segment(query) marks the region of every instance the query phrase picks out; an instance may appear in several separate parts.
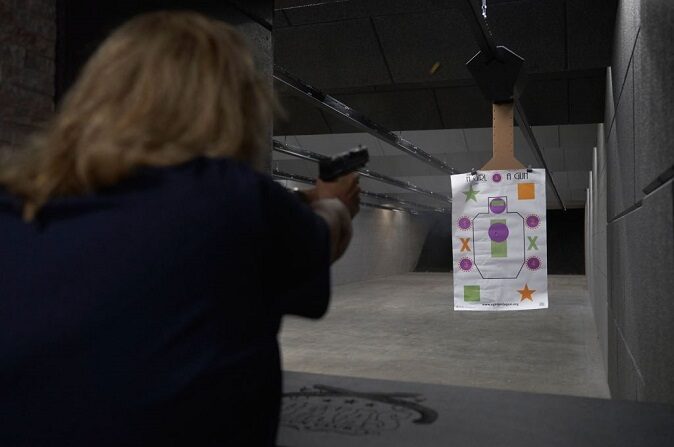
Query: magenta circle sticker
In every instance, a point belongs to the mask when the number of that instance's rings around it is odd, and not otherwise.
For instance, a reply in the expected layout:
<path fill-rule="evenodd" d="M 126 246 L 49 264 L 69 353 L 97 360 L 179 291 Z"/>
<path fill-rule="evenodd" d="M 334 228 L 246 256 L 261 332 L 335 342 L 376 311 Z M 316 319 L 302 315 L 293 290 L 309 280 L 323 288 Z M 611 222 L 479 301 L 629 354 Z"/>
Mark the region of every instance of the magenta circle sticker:
<path fill-rule="evenodd" d="M 488 232 L 489 237 L 492 241 L 497 242 L 502 242 L 506 240 L 509 235 L 509 231 L 507 226 L 503 223 L 494 223 L 489 227 Z"/>
<path fill-rule="evenodd" d="M 458 227 L 462 230 L 468 230 L 471 226 L 471 222 L 469 218 L 465 216 L 462 216 L 458 221 Z"/>
<path fill-rule="evenodd" d="M 473 265 L 471 260 L 467 258 L 464 258 L 460 260 L 459 264 L 460 268 L 464 271 L 470 271 Z"/>
<path fill-rule="evenodd" d="M 526 223 L 528 227 L 534 229 L 538 227 L 540 223 L 540 218 L 536 215 L 528 215 L 526 219 Z"/>
<path fill-rule="evenodd" d="M 534 256 L 527 259 L 526 262 L 527 268 L 531 270 L 536 270 L 540 268 L 541 264 L 541 262 L 539 258 Z"/>
<path fill-rule="evenodd" d="M 494 173 L 492 176 L 492 181 L 496 183 L 499 183 L 502 179 L 502 177 L 500 173 Z"/>
<path fill-rule="evenodd" d="M 500 214 L 504 212 L 506 209 L 506 201 L 502 198 L 495 198 L 490 201 L 489 206 L 490 211 L 496 214 Z"/>

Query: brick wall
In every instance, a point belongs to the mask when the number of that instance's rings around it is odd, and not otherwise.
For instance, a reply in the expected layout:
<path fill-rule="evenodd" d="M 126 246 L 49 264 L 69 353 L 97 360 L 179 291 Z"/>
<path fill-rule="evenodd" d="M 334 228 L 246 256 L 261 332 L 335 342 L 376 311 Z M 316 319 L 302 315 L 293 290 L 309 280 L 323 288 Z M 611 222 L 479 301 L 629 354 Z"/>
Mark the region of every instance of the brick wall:
<path fill-rule="evenodd" d="M 17 147 L 24 141 L 25 137 L 36 130 L 53 113 L 55 43 L 56 37 L 55 0 L 0 0 L 0 147 Z"/>

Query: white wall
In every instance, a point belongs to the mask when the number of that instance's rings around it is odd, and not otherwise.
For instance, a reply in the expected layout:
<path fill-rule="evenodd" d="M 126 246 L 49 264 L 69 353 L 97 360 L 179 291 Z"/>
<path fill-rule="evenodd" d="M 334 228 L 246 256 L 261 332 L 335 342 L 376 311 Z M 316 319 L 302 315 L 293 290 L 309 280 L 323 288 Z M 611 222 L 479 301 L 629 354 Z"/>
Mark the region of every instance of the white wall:
<path fill-rule="evenodd" d="M 342 258 L 333 265 L 332 272 L 332 283 L 335 285 L 409 272 L 414 270 L 430 226 L 430 219 L 422 216 L 401 212 L 363 207 L 354 220 L 354 235 L 348 250 Z"/>
<path fill-rule="evenodd" d="M 333 265 L 331 273 L 332 286 L 414 271 L 433 219 L 427 216 L 415 215 L 405 212 L 380 209 L 363 206 L 353 222 L 353 238 L 345 254 Z M 278 182 L 288 188 L 307 189 L 309 185 L 286 180 L 278 180 Z"/>

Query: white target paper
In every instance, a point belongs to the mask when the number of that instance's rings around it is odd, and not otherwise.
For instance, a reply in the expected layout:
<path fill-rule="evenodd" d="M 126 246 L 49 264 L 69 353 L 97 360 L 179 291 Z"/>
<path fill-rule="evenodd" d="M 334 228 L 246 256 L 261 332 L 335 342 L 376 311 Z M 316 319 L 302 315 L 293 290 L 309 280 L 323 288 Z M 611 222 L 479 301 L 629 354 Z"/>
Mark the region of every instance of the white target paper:
<path fill-rule="evenodd" d="M 548 308 L 547 273 L 545 173 L 544 169 L 535 169 L 530 172 L 522 170 L 485 171 L 451 176 L 452 187 L 454 299 L 454 310 L 493 311 L 504 311 Z"/>

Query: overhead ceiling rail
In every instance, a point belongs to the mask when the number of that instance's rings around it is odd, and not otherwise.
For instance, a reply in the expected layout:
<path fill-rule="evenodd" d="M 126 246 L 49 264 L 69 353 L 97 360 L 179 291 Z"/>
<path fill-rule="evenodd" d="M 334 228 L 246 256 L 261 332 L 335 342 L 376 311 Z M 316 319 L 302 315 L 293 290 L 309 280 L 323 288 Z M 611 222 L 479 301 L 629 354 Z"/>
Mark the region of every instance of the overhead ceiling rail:
<path fill-rule="evenodd" d="M 534 154 L 545 170 L 547 174 L 547 178 L 549 181 L 555 195 L 563 210 L 566 211 L 567 209 L 561 197 L 554 180 L 553 174 L 548 167 L 548 166 L 536 139 L 531 126 L 530 126 L 520 102 L 515 99 L 514 110 L 515 114 L 514 115 L 517 122 L 525 138 L 532 149 Z"/>
<path fill-rule="evenodd" d="M 475 0 L 466 0 L 461 3 L 464 10 L 464 14 L 469 18 L 468 24 L 478 45 L 483 52 L 493 58 L 499 59 L 497 48 L 487 21 L 486 21 L 482 10 L 480 10 Z"/>
<path fill-rule="evenodd" d="M 274 65 L 274 78 L 290 88 L 292 92 L 309 101 L 355 127 L 364 131 L 423 162 L 448 174 L 456 174 L 456 170 L 398 135 L 378 124 L 371 121 L 362 114 L 329 95 L 318 90 L 287 72 L 284 68 Z"/>
<path fill-rule="evenodd" d="M 447 203 L 452 203 L 451 197 L 432 191 L 420 187 L 409 182 L 390 177 L 365 168 L 357 170 L 362 176 L 368 178 L 395 186 L 399 188 L 422 194 L 440 201 Z M 303 149 L 290 146 L 275 139 L 273 141 L 273 150 L 282 153 L 313 162 L 317 163 L 330 157 L 324 155 Z M 445 210 L 438 207 L 436 210 Z"/>
<path fill-rule="evenodd" d="M 389 203 L 379 203 L 361 202 L 362 205 L 390 210 L 400 210 L 409 212 L 413 214 L 419 214 L 419 212 L 437 212 L 446 213 L 448 210 L 432 207 L 414 202 L 399 199 L 396 197 L 385 194 L 377 193 L 361 190 L 361 195 L 372 198 L 384 201 Z M 275 168 L 273 168 L 273 176 L 276 178 L 294 181 L 307 184 L 315 184 L 316 180 L 312 178 L 300 175 L 288 173 Z M 390 205 L 395 202 L 398 206 Z"/>
<path fill-rule="evenodd" d="M 496 60 L 501 60 L 494 37 L 490 29 L 486 16 L 483 15 L 478 4 L 473 0 L 462 0 L 460 4 L 466 16 L 475 40 L 479 47 L 482 53 Z M 547 178 L 558 201 L 562 209 L 566 211 L 566 207 L 554 181 L 554 177 L 547 164 L 542 152 L 527 118 L 519 98 L 518 85 L 515 85 L 516 93 L 513 98 L 514 104 L 515 119 L 532 151 L 547 173 Z"/>

